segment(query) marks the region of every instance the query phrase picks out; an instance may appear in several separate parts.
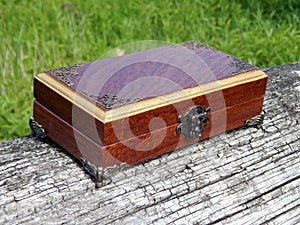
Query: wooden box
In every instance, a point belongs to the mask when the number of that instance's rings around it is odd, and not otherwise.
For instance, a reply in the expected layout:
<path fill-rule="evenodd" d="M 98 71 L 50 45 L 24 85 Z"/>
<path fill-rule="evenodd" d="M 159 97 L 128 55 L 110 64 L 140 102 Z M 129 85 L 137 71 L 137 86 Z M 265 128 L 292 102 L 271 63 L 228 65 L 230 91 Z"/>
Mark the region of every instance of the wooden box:
<path fill-rule="evenodd" d="M 34 77 L 34 102 L 33 119 L 31 123 L 34 133 L 38 134 L 42 131 L 49 137 L 64 148 L 74 156 L 82 161 L 87 170 L 101 182 L 101 170 L 123 164 L 134 164 L 235 128 L 245 125 L 246 121 L 262 113 L 263 100 L 267 81 L 267 75 L 254 66 L 195 41 L 190 41 L 181 44 L 167 46 L 71 66 L 48 70 Z"/>

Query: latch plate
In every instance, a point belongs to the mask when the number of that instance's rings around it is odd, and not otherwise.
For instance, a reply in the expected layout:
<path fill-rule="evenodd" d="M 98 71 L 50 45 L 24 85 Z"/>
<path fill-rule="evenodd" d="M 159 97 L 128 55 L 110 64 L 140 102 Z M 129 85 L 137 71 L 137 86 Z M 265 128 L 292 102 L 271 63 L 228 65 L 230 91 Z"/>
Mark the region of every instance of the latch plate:
<path fill-rule="evenodd" d="M 178 115 L 178 120 L 179 124 L 176 129 L 177 134 L 183 134 L 185 137 L 190 138 L 200 138 L 204 130 L 204 125 L 205 125 L 209 122 L 208 113 L 212 110 L 208 107 L 209 108 L 204 108 L 199 105 L 194 105 L 194 106 L 190 108 L 188 112 L 187 112 L 183 115 Z"/>

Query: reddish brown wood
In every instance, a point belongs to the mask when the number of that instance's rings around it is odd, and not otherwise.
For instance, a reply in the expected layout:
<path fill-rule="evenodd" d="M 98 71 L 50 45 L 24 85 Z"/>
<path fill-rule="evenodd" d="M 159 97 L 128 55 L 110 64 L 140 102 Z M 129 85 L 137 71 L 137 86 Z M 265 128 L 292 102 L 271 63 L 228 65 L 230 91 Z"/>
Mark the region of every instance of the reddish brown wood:
<path fill-rule="evenodd" d="M 130 138 L 130 134 L 128 134 L 128 129 L 124 129 L 124 127 L 130 127 L 132 133 L 136 136 L 150 132 L 149 126 L 151 119 L 158 117 L 162 119 L 165 124 L 158 120 L 153 125 L 153 129 L 151 130 L 159 129 L 166 126 L 170 126 L 177 123 L 178 114 L 183 114 L 186 112 L 195 104 L 201 105 L 203 107 L 211 107 L 212 113 L 226 107 L 230 107 L 260 97 L 264 95 L 266 86 L 267 78 L 244 84 L 238 85 L 234 87 L 223 90 L 222 93 L 218 92 L 214 92 L 206 95 L 197 97 L 189 101 L 185 101 L 151 110 L 128 118 L 118 120 L 105 124 L 104 139 L 104 143 L 108 145 L 120 141 Z M 118 132 L 118 136 L 114 135 Z"/>
<path fill-rule="evenodd" d="M 65 121 L 84 133 L 87 136 L 95 140 L 100 144 L 102 144 L 103 138 L 104 126 L 102 122 L 95 120 L 92 116 L 81 109 L 51 89 L 36 79 L 34 79 L 34 96 L 37 101 L 43 104 L 46 108 L 50 109 L 53 113 L 57 115 Z M 72 117 L 78 118 L 74 124 Z M 94 127 L 96 127 L 97 133 L 97 135 L 94 134 Z M 93 124 L 95 126 L 91 126 L 91 122 L 92 123 L 96 123 L 96 126 Z"/>
<path fill-rule="evenodd" d="M 34 117 L 36 121 L 44 127 L 47 135 L 77 158 L 82 157 L 98 166 L 106 167 L 115 165 L 124 162 L 132 164 L 151 158 L 198 141 L 198 139 L 192 139 L 186 138 L 182 135 L 176 133 L 176 128 L 178 124 L 174 124 L 163 129 L 159 129 L 151 133 L 147 133 L 139 136 L 109 145 L 102 146 L 97 143 L 50 111 L 46 107 L 35 101 L 34 106 Z M 244 125 L 246 120 L 258 115 L 262 111 L 263 97 L 258 97 L 256 99 L 213 112 L 209 115 L 210 119 L 210 123 L 205 126 L 205 130 L 200 140 L 202 140 L 218 134 Z M 226 111 L 226 127 L 221 124 L 223 120 Z M 212 122 L 215 129 L 211 129 Z"/>
<path fill-rule="evenodd" d="M 259 98 L 221 110 L 214 112 L 209 115 L 210 121 L 214 120 L 213 131 L 211 126 L 211 122 L 207 125 L 200 139 L 190 139 L 176 133 L 177 124 L 167 127 L 166 130 L 162 129 L 120 142 L 107 146 L 108 151 L 117 159 L 131 164 L 145 160 L 173 150 L 196 142 L 236 128 L 244 125 L 247 119 L 249 119 L 261 113 L 263 101 L 263 97 L 259 97 Z M 160 144 L 150 151 L 143 151 L 143 149 L 147 148 L 147 145 L 152 146 L 158 143 L 162 136 L 164 137 Z M 134 146 L 135 151 L 130 150 L 125 146 Z M 224 120 L 224 115 L 226 115 L 226 125 L 221 125 Z M 141 143 L 140 139 L 146 139 L 147 141 Z M 151 139 L 147 140 L 151 135 Z"/>
<path fill-rule="evenodd" d="M 34 84 L 35 97 L 38 102 L 42 102 L 45 107 L 49 109 L 64 120 L 79 130 L 99 144 L 108 145 L 115 143 L 119 141 L 123 141 L 129 138 L 150 132 L 149 124 L 152 119 L 159 117 L 165 122 L 163 123 L 157 119 L 153 124 L 152 130 L 156 130 L 166 126 L 170 126 L 173 124 L 177 124 L 177 118 L 179 114 L 183 114 L 194 104 L 198 104 L 204 107 L 210 106 L 213 112 L 221 109 L 225 107 L 229 107 L 235 105 L 263 96 L 265 91 L 267 78 L 263 79 L 240 85 L 223 90 L 222 93 L 218 92 L 214 92 L 206 95 L 197 97 L 189 101 L 180 102 L 175 104 L 162 107 L 133 116 L 104 124 L 94 118 L 84 111 L 80 109 L 52 90 L 35 79 Z M 72 121 L 72 118 L 76 118 L 76 122 Z M 226 104 L 224 107 L 224 99 Z M 128 132 L 129 127 L 131 132 Z"/>
<path fill-rule="evenodd" d="M 113 165 L 117 165 L 119 162 L 113 157 L 100 145 L 92 140 L 62 119 L 49 110 L 41 104 L 36 101 L 34 103 L 34 119 L 44 128 L 47 135 L 50 138 L 65 149 L 75 157 L 79 159 L 82 157 L 95 165 L 106 167 Z"/>

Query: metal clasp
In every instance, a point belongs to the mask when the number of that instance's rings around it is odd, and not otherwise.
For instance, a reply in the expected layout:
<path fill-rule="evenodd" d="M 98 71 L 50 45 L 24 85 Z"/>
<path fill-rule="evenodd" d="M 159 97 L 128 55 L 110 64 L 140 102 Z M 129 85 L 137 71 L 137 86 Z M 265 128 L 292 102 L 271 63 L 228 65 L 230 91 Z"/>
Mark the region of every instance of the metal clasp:
<path fill-rule="evenodd" d="M 196 106 L 191 107 L 188 112 L 186 112 L 183 116 L 181 115 L 178 116 L 178 120 L 179 124 L 176 129 L 177 134 L 178 134 L 182 133 L 185 137 L 190 138 L 200 138 L 204 130 L 203 126 L 207 124 L 209 122 L 208 113 L 212 110 L 208 107 L 209 108 L 203 108 L 198 105 L 194 105 Z"/>

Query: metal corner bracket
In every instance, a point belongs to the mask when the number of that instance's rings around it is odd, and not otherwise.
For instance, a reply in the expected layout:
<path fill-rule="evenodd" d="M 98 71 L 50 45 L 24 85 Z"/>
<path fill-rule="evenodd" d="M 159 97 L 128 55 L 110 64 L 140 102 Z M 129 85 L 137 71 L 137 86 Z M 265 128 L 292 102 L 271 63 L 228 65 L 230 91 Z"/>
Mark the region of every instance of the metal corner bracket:
<path fill-rule="evenodd" d="M 29 121 L 29 125 L 31 129 L 32 133 L 32 136 L 38 138 L 42 138 L 46 137 L 45 131 L 42 127 L 42 126 L 37 123 L 32 116 Z"/>
<path fill-rule="evenodd" d="M 130 167 L 128 164 L 124 163 L 117 164 L 113 166 L 105 167 L 98 167 L 94 165 L 90 162 L 83 158 L 80 158 L 80 161 L 83 167 L 90 175 L 95 182 L 95 187 L 98 188 L 102 187 L 102 186 L 110 184 L 112 181 L 111 176 L 117 172 L 120 172 L 124 170 L 129 167 Z"/>
<path fill-rule="evenodd" d="M 262 113 L 246 121 L 246 127 L 254 127 L 258 129 L 262 128 L 264 118 L 265 114 L 264 110 Z"/>
<path fill-rule="evenodd" d="M 103 186 L 103 182 L 104 176 L 103 177 L 104 169 L 101 167 L 97 167 L 83 158 L 80 158 L 80 161 L 83 167 L 91 176 L 94 179 L 96 188 L 99 188 Z"/>

